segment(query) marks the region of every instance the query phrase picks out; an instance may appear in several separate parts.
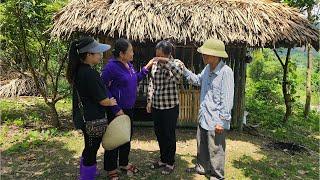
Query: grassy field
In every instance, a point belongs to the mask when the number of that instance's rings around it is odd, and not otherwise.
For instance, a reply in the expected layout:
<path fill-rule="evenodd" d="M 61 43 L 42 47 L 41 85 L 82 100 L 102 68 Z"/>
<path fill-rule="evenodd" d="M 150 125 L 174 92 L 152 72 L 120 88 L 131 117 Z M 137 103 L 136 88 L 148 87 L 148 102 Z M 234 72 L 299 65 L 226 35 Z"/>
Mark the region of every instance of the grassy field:
<path fill-rule="evenodd" d="M 1 179 L 75 179 L 78 175 L 79 158 L 83 149 L 84 144 L 81 132 L 69 129 L 58 130 L 47 125 L 42 119 L 46 119 L 46 107 L 37 99 L 13 99 L 0 101 L 2 123 L 0 131 L 1 171 Z M 311 148 L 310 152 L 292 153 L 285 149 L 276 149 L 269 145 L 276 140 L 258 136 L 253 136 L 245 133 L 233 132 L 229 132 L 227 138 L 226 179 L 319 179 L 319 148 Z M 195 129 L 184 129 L 182 128 L 177 130 L 177 148 L 176 163 L 177 167 L 175 171 L 172 175 L 166 176 L 161 175 L 159 171 L 153 171 L 149 169 L 150 163 L 159 157 L 159 150 L 156 139 L 152 128 L 144 127 L 135 127 L 130 158 L 131 162 L 137 165 L 141 172 L 136 176 L 131 179 L 207 179 L 207 177 L 194 174 L 188 174 L 184 172 L 187 167 L 192 167 L 195 162 L 196 150 Z M 62 101 L 57 105 L 65 126 L 70 125 L 70 102 L 66 101 Z M 101 147 L 98 154 L 98 163 L 99 169 L 103 169 L 103 148 Z M 310 137 L 311 141 L 317 145 L 320 132 L 315 132 L 315 137 Z M 106 179 L 106 173 L 102 171 L 101 176 L 97 179 Z M 126 175 L 121 174 L 121 178 L 125 179 L 129 179 Z"/>

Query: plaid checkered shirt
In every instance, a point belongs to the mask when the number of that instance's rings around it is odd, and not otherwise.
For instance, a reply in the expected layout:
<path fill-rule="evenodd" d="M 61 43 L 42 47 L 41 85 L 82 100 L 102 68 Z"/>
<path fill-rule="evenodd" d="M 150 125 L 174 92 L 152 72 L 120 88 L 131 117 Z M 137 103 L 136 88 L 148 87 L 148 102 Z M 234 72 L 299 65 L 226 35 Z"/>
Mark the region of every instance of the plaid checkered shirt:
<path fill-rule="evenodd" d="M 160 109 L 169 109 L 174 107 L 179 104 L 179 84 L 181 79 L 183 75 L 183 64 L 180 60 L 176 59 L 170 58 L 168 62 L 164 64 L 162 63 L 155 63 L 152 67 L 151 76 L 148 87 L 148 95 L 147 102 L 151 104 L 153 108 Z"/>

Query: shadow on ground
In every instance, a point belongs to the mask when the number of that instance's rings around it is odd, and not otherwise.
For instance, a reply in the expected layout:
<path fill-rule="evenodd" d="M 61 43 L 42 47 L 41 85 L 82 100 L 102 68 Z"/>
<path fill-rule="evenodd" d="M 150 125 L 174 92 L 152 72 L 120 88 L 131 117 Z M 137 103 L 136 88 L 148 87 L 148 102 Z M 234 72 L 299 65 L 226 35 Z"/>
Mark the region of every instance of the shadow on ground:
<path fill-rule="evenodd" d="M 78 158 L 74 158 L 75 154 L 75 151 L 71 151 L 66 148 L 64 143 L 59 141 L 36 140 L 34 141 L 24 141 L 23 141 L 12 145 L 12 146 L 1 153 L 2 155 L 1 159 L 2 163 L 1 170 L 1 179 L 75 179 L 77 174 Z"/>
<path fill-rule="evenodd" d="M 271 140 L 266 138 L 256 137 L 244 134 L 235 134 L 233 131 L 227 139 L 234 141 L 239 141 L 248 142 L 260 148 L 254 153 L 259 155 L 258 157 L 251 154 L 244 153 L 238 158 L 231 161 L 232 167 L 239 169 L 243 172 L 244 176 L 251 179 L 317 179 L 319 176 L 319 172 L 317 167 L 319 166 L 318 157 L 319 152 L 311 152 L 307 151 L 301 152 L 293 152 L 288 149 L 280 149 L 277 147 L 273 147 L 269 144 L 275 144 Z"/>
<path fill-rule="evenodd" d="M 83 148 L 82 136 L 78 133 L 73 134 L 69 134 L 69 137 L 56 137 L 45 140 L 39 139 L 21 139 L 16 140 L 8 139 L 10 146 L 6 149 L 1 148 L 1 179 L 76 179 L 79 172 L 79 157 Z M 317 179 L 319 174 L 318 169 L 318 156 L 304 153 L 299 153 L 292 155 L 286 152 L 271 148 L 266 146 L 270 140 L 239 133 L 237 132 L 230 132 L 227 136 L 227 152 L 226 175 L 227 179 Z M 158 159 L 159 155 L 158 145 L 152 128 L 135 128 L 132 150 L 130 157 L 130 162 L 136 164 L 141 171 L 137 176 L 130 178 L 131 179 L 207 179 L 203 176 L 199 176 L 194 174 L 186 174 L 185 169 L 191 166 L 195 162 L 196 148 L 195 136 L 196 130 L 177 129 L 177 148 L 176 163 L 177 167 L 174 173 L 168 176 L 161 175 L 160 171 L 154 171 L 149 168 L 152 161 Z M 101 170 L 103 166 L 103 151 L 101 147 L 98 156 L 98 166 Z M 106 179 L 106 173 L 102 171 L 101 176 L 97 179 Z M 126 175 L 120 174 L 121 178 L 125 179 L 129 179 Z M 74 145 L 71 149 L 70 143 Z"/>
<path fill-rule="evenodd" d="M 161 174 L 161 170 L 152 170 L 151 171 L 150 166 L 153 160 L 157 159 L 159 152 L 160 151 L 147 151 L 139 149 L 132 149 L 130 155 L 130 161 L 135 164 L 139 168 L 140 172 L 136 175 L 133 177 L 129 177 L 124 173 L 122 172 L 119 174 L 121 179 L 147 179 L 151 180 L 160 179 L 164 180 L 171 179 L 194 179 L 194 175 L 192 174 L 187 174 L 186 175 L 185 170 L 188 166 L 188 162 L 184 160 L 183 161 L 182 155 L 177 154 L 176 157 L 176 167 L 175 172 L 170 175 L 163 175 Z M 98 166 L 103 169 L 103 155 L 98 156 Z M 96 178 L 99 179 L 106 179 L 107 177 L 105 172 L 103 172 L 100 177 Z"/>

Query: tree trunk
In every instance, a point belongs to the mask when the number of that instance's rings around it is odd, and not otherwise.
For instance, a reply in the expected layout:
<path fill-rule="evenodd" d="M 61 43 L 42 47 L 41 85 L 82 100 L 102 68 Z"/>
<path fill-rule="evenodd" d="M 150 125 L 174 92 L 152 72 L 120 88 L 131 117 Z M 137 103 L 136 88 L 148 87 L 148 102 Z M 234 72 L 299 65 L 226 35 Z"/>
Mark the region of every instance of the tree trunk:
<path fill-rule="evenodd" d="M 312 91 L 311 87 L 312 87 L 311 81 L 312 77 L 312 61 L 311 50 L 311 46 L 309 43 L 307 46 L 307 60 L 306 83 L 306 101 L 304 111 L 304 117 L 307 118 L 309 114 L 310 110 L 311 99 Z M 311 13 L 313 6 L 307 8 L 307 10 L 308 20 L 313 23 L 312 17 L 312 13 Z"/>
<path fill-rule="evenodd" d="M 311 52 L 311 48 L 310 44 L 308 44 L 307 49 L 308 56 L 307 61 L 306 82 L 306 101 L 304 111 L 304 117 L 307 118 L 309 114 L 310 110 L 311 98 L 311 91 L 312 93 L 311 87 L 312 71 L 312 61 Z"/>
<path fill-rule="evenodd" d="M 290 85 L 288 81 L 288 67 L 290 59 L 290 56 L 291 48 L 288 48 L 287 56 L 286 59 L 285 63 L 283 67 L 283 76 L 282 89 L 284 97 L 286 109 L 286 112 L 283 121 L 286 122 L 287 122 L 292 113 L 292 100 L 290 92 Z"/>
<path fill-rule="evenodd" d="M 282 89 L 284 96 L 285 104 L 286 108 L 286 112 L 283 120 L 285 122 L 287 122 L 289 118 L 292 113 L 292 109 L 291 94 L 287 91 L 289 90 L 288 85 L 288 83 L 287 82 L 283 82 L 282 85 Z M 287 78 L 287 74 L 284 73 L 284 79 L 286 79 Z"/>
<path fill-rule="evenodd" d="M 52 102 L 47 104 L 49 106 L 50 110 L 50 116 L 51 114 L 50 122 L 54 127 L 59 128 L 61 124 L 60 123 L 58 113 L 56 109 L 55 104 L 56 103 Z"/>
<path fill-rule="evenodd" d="M 283 71 L 282 90 L 284 98 L 286 108 L 286 112 L 284 117 L 283 120 L 285 122 L 287 122 L 289 118 L 292 113 L 292 98 L 290 92 L 290 85 L 288 81 L 288 74 L 289 70 L 288 67 L 290 60 L 291 47 L 289 47 L 287 51 L 286 59 L 284 64 L 283 62 L 275 49 L 274 50 L 275 54 L 281 65 L 283 70 Z"/>

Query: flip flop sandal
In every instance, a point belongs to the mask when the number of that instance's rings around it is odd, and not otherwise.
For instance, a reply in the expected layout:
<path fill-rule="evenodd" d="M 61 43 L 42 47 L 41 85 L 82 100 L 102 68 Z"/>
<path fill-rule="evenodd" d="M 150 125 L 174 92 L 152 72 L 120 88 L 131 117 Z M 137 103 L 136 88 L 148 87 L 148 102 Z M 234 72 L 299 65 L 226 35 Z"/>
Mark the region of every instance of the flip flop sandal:
<path fill-rule="evenodd" d="M 129 176 L 131 176 L 139 172 L 139 168 L 138 170 L 133 164 L 132 166 L 130 163 L 129 168 L 121 167 L 120 170 L 124 172 Z"/>
<path fill-rule="evenodd" d="M 112 172 L 114 173 L 108 173 L 108 175 L 107 175 L 109 180 L 119 180 L 119 174 L 116 172 Z"/>
<path fill-rule="evenodd" d="M 186 171 L 188 173 L 196 173 L 201 175 L 205 175 L 205 172 L 203 172 L 197 171 L 196 167 L 191 167 L 193 168 L 187 168 Z"/>
<path fill-rule="evenodd" d="M 150 168 L 153 169 L 157 169 L 166 167 L 166 164 L 164 163 L 162 164 L 161 165 L 159 161 L 155 161 L 157 162 L 153 162 Z"/>
<path fill-rule="evenodd" d="M 167 166 L 165 166 L 161 173 L 161 174 L 165 175 L 169 175 L 169 174 L 173 173 L 173 172 L 175 168 L 175 166 L 172 167 L 174 168 L 171 168 Z"/>

